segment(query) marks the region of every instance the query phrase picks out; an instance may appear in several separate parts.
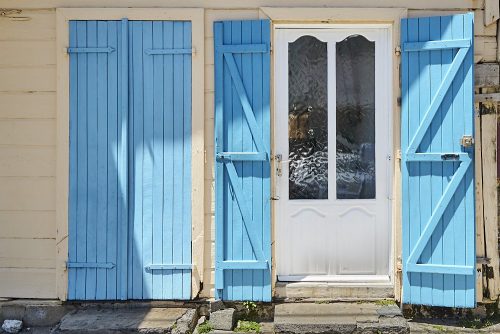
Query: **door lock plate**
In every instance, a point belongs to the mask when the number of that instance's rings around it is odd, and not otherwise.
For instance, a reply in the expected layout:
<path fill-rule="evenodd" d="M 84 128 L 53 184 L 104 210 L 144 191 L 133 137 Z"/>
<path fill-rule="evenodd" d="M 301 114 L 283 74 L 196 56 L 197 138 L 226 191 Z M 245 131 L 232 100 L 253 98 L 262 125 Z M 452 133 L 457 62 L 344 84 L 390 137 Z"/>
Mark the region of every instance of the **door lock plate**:
<path fill-rule="evenodd" d="M 460 140 L 460 145 L 465 148 L 472 147 L 474 144 L 474 138 L 470 135 L 464 135 Z"/>

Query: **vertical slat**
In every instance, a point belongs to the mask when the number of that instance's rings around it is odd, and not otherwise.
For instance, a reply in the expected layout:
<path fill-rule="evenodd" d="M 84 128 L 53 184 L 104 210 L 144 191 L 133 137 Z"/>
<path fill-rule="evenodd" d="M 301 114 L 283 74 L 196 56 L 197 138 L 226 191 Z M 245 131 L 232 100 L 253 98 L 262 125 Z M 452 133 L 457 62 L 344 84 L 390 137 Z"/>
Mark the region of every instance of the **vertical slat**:
<path fill-rule="evenodd" d="M 107 262 L 107 224 L 108 208 L 112 204 L 108 202 L 108 190 L 107 183 L 108 171 L 107 157 L 108 135 L 108 127 L 107 120 L 109 112 L 107 108 L 107 98 L 108 94 L 107 90 L 108 86 L 107 81 L 108 53 L 97 54 L 97 83 L 96 87 L 97 91 L 97 198 L 96 241 L 96 262 Z M 96 276 L 96 299 L 101 300 L 106 299 L 107 269 L 102 268 L 98 268 Z M 107 47 L 108 43 L 107 36 L 107 22 L 103 21 L 97 21 L 97 47 Z"/>
<path fill-rule="evenodd" d="M 433 211 L 441 196 L 443 189 L 442 181 L 443 175 L 442 171 L 443 163 L 432 163 L 431 172 L 431 195 L 432 209 Z M 434 96 L 442 79 L 441 74 L 441 50 L 430 51 L 430 95 Z M 431 124 L 431 152 L 442 152 L 442 131 L 441 127 L 442 119 L 442 109 L 439 108 L 434 119 Z M 443 245 L 442 241 L 443 225 L 441 220 L 438 224 L 431 240 L 432 247 L 433 251 L 432 256 L 432 263 L 437 264 L 443 263 Z M 442 274 L 432 274 L 432 301 L 438 304 L 443 304 L 443 288 L 444 278 Z M 441 25 L 441 21 L 440 17 L 430 17 L 430 40 L 441 40 L 441 35 L 440 31 Z"/>
<path fill-rule="evenodd" d="M 191 240 L 192 215 L 191 194 L 192 185 L 191 180 L 191 149 L 192 107 L 191 91 L 192 83 L 191 54 L 186 54 L 182 56 L 183 58 L 183 101 L 184 105 L 183 112 L 183 136 L 184 140 L 183 145 L 183 160 L 184 164 L 183 171 L 183 190 L 182 194 L 183 198 L 183 220 L 179 223 L 182 223 L 182 248 L 183 250 L 182 263 L 192 263 Z M 183 276 L 182 299 L 188 299 L 191 297 L 191 270 L 183 270 Z M 191 49 L 192 45 L 191 40 L 191 22 L 183 22 L 183 48 L 187 49 Z"/>
<path fill-rule="evenodd" d="M 183 190 L 182 174 L 183 172 L 183 111 L 183 84 L 183 56 L 181 55 L 174 55 L 174 75 L 173 114 L 173 159 L 174 163 L 173 170 L 173 189 L 175 194 L 181 194 Z M 182 196 L 174 196 L 173 211 L 173 259 L 174 263 L 182 263 Z M 173 270 L 173 289 L 172 298 L 177 299 L 182 299 L 182 270 Z M 173 44 L 174 48 L 182 48 L 183 40 L 183 26 L 182 22 L 174 22 Z"/>
<path fill-rule="evenodd" d="M 454 265 L 454 256 L 451 250 L 454 249 L 453 242 L 453 205 L 450 205 L 443 215 L 443 235 L 442 235 L 444 255 L 443 262 L 445 264 Z M 442 146 L 443 152 L 450 152 L 453 145 L 450 131 L 453 129 L 452 120 L 451 103 L 452 99 L 451 90 L 449 90 L 445 96 L 441 105 L 443 114 L 442 129 Z M 444 278 L 444 305 L 453 305 L 454 299 L 454 287 L 455 289 L 454 275 L 446 275 Z M 446 74 L 453 59 L 453 50 L 441 50 L 442 78 Z M 451 17 L 441 17 L 441 39 L 452 39 Z M 448 183 L 455 171 L 453 164 L 447 163 L 443 163 L 443 190 L 447 187 Z"/>
<path fill-rule="evenodd" d="M 223 262 L 224 256 L 223 252 L 224 248 L 224 224 L 225 220 L 224 211 L 224 204 L 225 200 L 224 193 L 225 184 L 224 177 L 224 167 L 222 161 L 216 161 L 215 174 L 215 231 L 216 235 L 215 252 L 215 299 L 221 299 L 224 297 L 219 294 L 224 285 L 224 272 L 218 264 Z M 223 70 L 223 55 L 217 52 L 214 56 L 215 99 L 215 105 L 214 109 L 215 127 L 214 135 L 215 141 L 215 156 L 218 152 L 222 152 L 224 147 L 224 132 L 223 103 L 224 99 Z M 217 50 L 218 46 L 223 44 L 223 23 L 214 23 L 214 49 Z"/>
<path fill-rule="evenodd" d="M 242 80 L 247 96 L 251 99 L 253 95 L 252 82 L 252 54 L 242 54 L 241 59 L 242 66 L 241 68 Z M 252 199 L 255 196 L 252 185 L 252 181 L 254 177 L 252 167 L 253 162 L 241 162 L 242 172 L 241 170 L 242 182 L 242 188 L 245 193 L 252 194 Z M 242 142 L 242 152 L 250 152 L 254 150 L 252 135 L 242 111 L 241 119 L 242 121 L 242 130 L 241 134 Z M 242 300 L 252 300 L 253 272 L 248 270 L 242 270 Z M 251 243 L 244 227 L 242 227 L 242 259 L 253 259 L 253 252 Z M 241 29 L 241 44 L 251 44 L 252 35 L 251 34 L 251 21 L 243 21 Z M 253 201 L 248 204 L 254 215 L 256 214 Z"/>
<path fill-rule="evenodd" d="M 256 70 L 251 71 L 251 78 L 252 90 L 248 94 L 251 101 L 257 124 L 264 124 L 265 117 L 262 100 L 263 84 L 262 61 L 262 55 L 253 53 L 249 60 Z M 265 162 L 252 162 L 252 203 L 254 218 L 258 221 L 264 222 L 262 196 L 263 198 L 263 169 Z M 262 287 L 263 285 L 263 270 L 252 270 L 252 298 L 247 299 L 263 300 L 263 295 Z M 260 44 L 262 40 L 262 23 L 258 21 L 251 21 L 251 39 L 248 43 Z M 264 229 L 262 224 L 257 234 L 264 240 Z M 250 151 L 257 151 L 255 143 L 251 142 Z M 260 134 L 264 139 L 266 130 L 263 125 Z M 255 256 L 251 253 L 250 259 L 255 259 Z"/>
<path fill-rule="evenodd" d="M 167 55 L 163 57 L 164 71 L 164 145 L 163 149 L 164 151 L 164 197 L 163 228 L 163 263 L 173 263 L 173 218 L 174 188 L 173 179 L 174 181 L 174 158 L 173 160 L 174 135 L 173 131 L 174 127 L 174 68 L 173 55 Z M 165 270 L 163 279 L 164 299 L 173 296 L 173 270 Z M 165 48 L 173 48 L 174 35 L 173 22 L 164 22 L 163 25 L 164 32 L 163 41 Z"/>
<path fill-rule="evenodd" d="M 226 62 L 223 61 L 224 67 L 223 71 L 224 99 L 224 104 L 222 109 L 224 124 L 223 123 L 224 135 L 224 145 L 222 149 L 230 152 L 233 147 L 232 141 L 233 135 L 233 131 L 232 127 L 233 121 L 233 87 L 230 74 Z M 222 240 L 224 252 L 224 259 L 230 260 L 234 260 L 232 243 L 233 235 L 233 222 L 234 215 L 233 202 L 231 196 L 231 188 L 229 179 L 226 172 L 224 171 L 224 213 L 224 222 L 225 236 Z M 224 273 L 224 299 L 229 299 L 233 298 L 233 287 L 234 283 L 232 270 L 226 270 Z M 223 22 L 223 44 L 232 44 L 232 22 Z"/>
<path fill-rule="evenodd" d="M 133 173 L 129 174 L 132 178 L 130 183 L 133 185 L 133 224 L 132 222 L 133 234 L 131 239 L 132 273 L 132 287 L 131 296 L 135 299 L 143 299 L 143 273 L 144 269 L 143 254 L 143 181 L 144 174 L 143 171 L 144 153 L 145 149 L 143 140 L 144 132 L 144 98 L 143 100 L 144 89 L 142 63 L 143 61 L 143 46 L 142 21 L 131 22 L 132 38 L 132 44 L 131 48 L 132 54 L 132 72 L 133 77 L 131 81 L 133 100 L 133 138 L 132 148 L 134 152 L 133 165 L 134 166 Z"/>
<path fill-rule="evenodd" d="M 119 49 L 121 54 L 120 58 L 118 77 L 120 87 L 118 94 L 119 111 L 118 138 L 118 156 L 117 160 L 118 170 L 118 209 L 119 249 L 118 254 L 119 269 L 117 270 L 118 280 L 118 290 L 121 300 L 127 299 L 128 295 L 128 262 L 129 258 L 127 254 L 129 242 L 129 223 L 130 225 L 128 200 L 129 196 L 129 181 L 128 177 L 129 173 L 128 167 L 129 159 L 128 151 L 129 115 L 129 33 L 128 19 L 122 19 L 121 26 Z M 131 184 L 130 188 L 134 188 Z"/>
<path fill-rule="evenodd" d="M 152 285 L 153 273 L 145 271 L 144 266 L 152 262 L 153 242 L 153 168 L 154 135 L 153 137 L 154 122 L 153 101 L 154 97 L 153 92 L 154 88 L 153 83 L 153 57 L 147 55 L 143 57 L 143 63 L 138 65 L 143 67 L 143 76 L 144 106 L 143 111 L 144 123 L 142 143 L 143 149 L 143 180 L 142 178 L 143 188 L 143 234 L 142 239 L 143 249 L 142 253 L 143 265 L 142 271 L 143 279 L 142 295 L 144 299 L 149 299 L 153 298 L 152 292 Z M 152 48 L 152 41 L 153 37 L 152 26 L 152 21 L 142 21 L 142 27 L 143 43 L 141 52 L 144 56 L 144 50 Z"/>
<path fill-rule="evenodd" d="M 465 264 L 471 266 L 475 266 L 476 260 L 474 255 L 476 250 L 475 237 L 475 212 L 474 189 L 474 164 L 472 163 L 467 172 L 465 178 L 465 201 L 466 205 L 465 220 L 465 252 L 466 256 L 465 260 Z M 474 124 L 473 77 L 474 79 L 473 70 L 474 65 L 473 58 L 473 50 L 469 49 L 468 53 L 465 58 L 463 67 L 464 111 L 465 124 L 464 129 L 465 134 L 475 135 L 473 129 Z M 475 276 L 466 276 L 465 306 L 475 305 L 476 301 L 474 290 L 476 286 Z M 470 14 L 464 17 L 464 38 L 470 38 L 473 44 L 474 39 L 473 28 L 473 15 Z M 473 155 L 473 149 L 468 149 Z M 496 263 L 498 266 L 498 257 Z"/>
<path fill-rule="evenodd" d="M 107 241 L 106 262 L 117 263 L 117 266 L 121 265 L 117 260 L 118 210 L 118 171 L 119 167 L 117 157 L 118 159 L 118 78 L 117 74 L 118 70 L 118 55 L 121 51 L 118 45 L 119 38 L 121 37 L 117 22 L 115 21 L 108 21 L 107 38 L 108 44 L 118 51 L 109 54 L 107 59 L 108 63 L 107 70 L 107 92 L 108 96 L 107 103 L 107 130 L 108 134 L 107 151 L 108 179 L 107 177 L 107 204 L 108 202 L 106 239 Z M 113 268 L 107 270 L 107 284 L 106 299 L 117 299 L 117 267 Z"/>
<path fill-rule="evenodd" d="M 78 54 L 78 72 L 77 77 L 78 97 L 77 120 L 78 124 L 77 151 L 78 158 L 77 181 L 77 240 L 77 262 L 87 262 L 87 240 L 86 236 L 87 224 L 87 70 L 87 54 Z M 76 291 L 75 298 L 82 300 L 86 298 L 85 290 L 86 278 L 86 268 L 76 268 L 77 275 L 76 280 Z M 79 47 L 87 47 L 87 24 L 84 20 L 77 22 L 77 43 Z"/>
<path fill-rule="evenodd" d="M 232 144 L 231 151 L 243 151 L 243 129 L 246 122 L 241 103 L 240 97 L 233 84 L 232 85 L 233 118 L 232 125 L 233 131 L 231 141 Z M 236 204 L 233 208 L 233 236 L 232 240 L 233 260 L 243 260 L 243 237 L 244 229 L 242 217 L 239 207 Z M 233 293 L 232 298 L 235 300 L 243 300 L 243 269 L 233 270 Z M 231 44 L 242 44 L 242 21 L 233 21 L 231 25 Z M 235 62 L 241 77 L 242 69 L 242 54 L 233 54 Z M 242 176 L 243 170 L 243 162 L 236 162 L 235 167 L 238 175 Z M 239 178 L 239 183 L 243 188 L 243 179 Z"/>
<path fill-rule="evenodd" d="M 420 171 L 419 186 L 420 195 L 419 202 L 421 207 L 420 214 L 420 231 L 426 227 L 424 226 L 432 214 L 432 207 L 431 188 L 431 162 L 419 162 Z M 420 94 L 419 107 L 419 120 L 418 124 L 420 124 L 425 112 L 430 104 L 431 97 L 430 94 L 430 51 L 418 52 L 419 60 L 419 90 Z M 428 273 L 421 273 L 421 296 L 422 300 L 432 300 L 432 275 Z M 419 41 L 427 41 L 430 39 L 429 18 L 418 18 L 418 37 Z M 429 151 L 430 143 L 430 131 L 427 131 L 422 140 L 420 147 L 422 152 Z M 428 243 L 422 253 L 421 260 L 425 263 L 429 262 L 431 255 L 431 243 Z"/>
<path fill-rule="evenodd" d="M 149 79 L 153 81 L 153 136 L 152 146 L 153 154 L 153 198 L 152 221 L 153 226 L 152 247 L 152 263 L 163 263 L 162 255 L 163 249 L 163 233 L 162 235 L 163 223 L 162 215 L 163 209 L 163 198 L 164 194 L 163 181 L 164 152 L 163 151 L 164 139 L 163 135 L 164 113 L 163 72 L 163 57 L 151 57 L 153 64 L 152 78 Z M 165 273 L 163 271 L 161 276 L 152 272 L 152 297 L 160 299 L 164 298 L 163 293 L 163 277 Z M 152 28 L 153 48 L 163 48 L 163 22 L 159 21 L 155 21 Z"/>
<path fill-rule="evenodd" d="M 262 174 L 263 180 L 263 187 L 262 198 L 264 214 L 262 219 L 263 229 L 263 237 L 264 255 L 269 261 L 269 268 L 263 272 L 264 277 L 263 288 L 263 292 L 262 301 L 271 302 L 271 213 L 271 171 L 270 160 L 263 162 L 263 170 Z M 270 111 L 271 105 L 271 86 L 270 88 L 271 78 L 270 53 L 261 55 L 262 59 L 263 87 L 262 91 L 263 117 L 262 123 L 264 144 L 269 148 L 271 145 L 271 115 Z M 262 20 L 262 41 L 270 46 L 271 40 L 270 20 Z"/>
<path fill-rule="evenodd" d="M 73 262 L 77 262 L 77 207 L 78 199 L 77 195 L 78 187 L 78 162 L 77 149 L 78 127 L 78 116 L 77 112 L 78 106 L 78 56 L 74 54 L 70 56 L 70 84 L 69 91 L 70 97 L 69 146 L 70 157 L 69 166 L 69 236 L 68 241 L 69 261 Z M 76 280 L 77 270 L 74 268 L 68 270 L 68 300 L 76 299 Z M 77 41 L 77 21 L 69 21 L 69 42 L 70 47 L 74 47 L 78 46 Z"/>
<path fill-rule="evenodd" d="M 420 197 L 419 180 L 416 176 L 420 175 L 420 168 L 419 163 L 410 163 L 408 167 L 410 176 L 409 181 L 409 188 L 408 201 L 413 204 L 409 207 L 410 242 L 411 246 L 415 244 L 421 232 L 420 227 L 419 213 L 420 205 Z M 419 72 L 419 53 L 415 52 L 409 54 L 409 76 L 410 80 L 409 87 L 409 105 L 413 107 L 415 111 L 420 110 Z M 410 273 L 410 292 L 412 302 L 419 304 L 421 300 L 421 273 Z M 418 19 L 408 19 L 408 42 L 418 41 Z M 414 134 L 419 125 L 419 112 L 410 112 L 409 117 L 409 133 Z"/>
<path fill-rule="evenodd" d="M 97 183 L 97 158 L 98 154 L 97 149 L 97 126 L 98 128 L 97 119 L 97 81 L 97 53 L 89 53 L 87 59 L 88 64 L 87 73 L 87 125 L 88 129 L 87 140 L 87 155 L 88 159 L 87 170 L 87 182 L 88 186 L 87 203 L 87 228 L 86 232 L 87 236 L 87 262 L 96 262 L 97 251 L 96 222 L 98 217 L 97 210 L 97 194 L 98 190 Z M 86 281 L 86 299 L 91 300 L 95 299 L 96 289 L 96 268 L 87 268 Z M 97 21 L 87 21 L 87 47 L 93 47 L 97 46 Z"/>
<path fill-rule="evenodd" d="M 465 183 L 463 179 L 455 192 L 454 200 L 455 210 L 454 214 L 455 218 L 454 231 L 454 252 L 456 265 L 465 265 Z M 453 152 L 461 152 L 460 139 L 464 134 L 464 107 L 463 64 L 458 71 L 456 76 L 452 84 L 453 100 L 452 109 L 453 107 L 453 125 L 452 129 L 453 147 Z M 465 307 L 465 275 L 455 275 L 455 306 L 460 307 Z M 463 38 L 464 20 L 464 16 L 458 15 L 452 17 L 452 35 L 453 39 L 459 39 Z M 454 163 L 456 168 L 460 167 L 458 163 Z"/>

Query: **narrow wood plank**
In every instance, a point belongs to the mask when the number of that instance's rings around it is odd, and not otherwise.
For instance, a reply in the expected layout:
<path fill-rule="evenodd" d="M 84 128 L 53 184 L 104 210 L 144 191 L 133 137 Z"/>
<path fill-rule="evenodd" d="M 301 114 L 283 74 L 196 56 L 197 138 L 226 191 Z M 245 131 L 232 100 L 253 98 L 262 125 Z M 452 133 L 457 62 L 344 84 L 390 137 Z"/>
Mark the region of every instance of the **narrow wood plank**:
<path fill-rule="evenodd" d="M 55 212 L 51 210 L 42 211 L 38 210 L 32 211 L 20 210 L 22 211 L 0 211 L 0 225 L 3 227 L 0 231 L 0 238 L 4 239 L 13 238 L 55 238 Z"/>
<path fill-rule="evenodd" d="M 54 269 L 15 268 L 0 268 L 0 280 L 3 284 L 0 284 L 0 295 L 7 297 L 20 298 L 40 298 L 53 299 L 57 298 L 56 291 L 56 286 L 54 278 L 56 274 Z"/>
<path fill-rule="evenodd" d="M 56 101 L 55 92 L 0 92 L 0 119 L 38 119 L 42 118 L 51 119 L 55 119 Z"/>
<path fill-rule="evenodd" d="M 475 143 L 474 147 L 475 151 L 475 158 L 474 162 L 475 166 L 475 195 L 476 213 L 475 217 L 476 223 L 476 256 L 479 258 L 483 258 L 486 256 L 485 252 L 485 248 L 483 206 L 484 201 L 483 198 L 483 192 L 482 187 L 483 183 L 482 178 L 482 143 L 481 139 L 482 135 L 480 111 L 480 103 L 475 103 L 474 121 L 475 125 L 475 133 L 474 137 Z M 476 283 L 476 300 L 480 303 L 483 299 L 483 288 L 487 287 L 487 283 L 483 277 L 482 263 L 478 263 L 476 266 L 479 276 Z"/>
<path fill-rule="evenodd" d="M 496 173 L 497 140 L 496 136 L 497 132 L 496 116 L 496 104 L 482 107 L 491 113 L 481 115 L 482 132 L 481 133 L 482 154 L 481 158 L 482 162 L 483 197 L 485 236 L 485 242 L 486 256 L 491 259 L 489 264 L 493 269 L 495 278 L 488 280 L 488 289 L 491 299 L 495 299 L 498 294 L 500 285 L 499 270 L 498 241 L 498 222 L 497 218 L 498 206 L 498 199 L 496 183 L 497 176 Z"/>

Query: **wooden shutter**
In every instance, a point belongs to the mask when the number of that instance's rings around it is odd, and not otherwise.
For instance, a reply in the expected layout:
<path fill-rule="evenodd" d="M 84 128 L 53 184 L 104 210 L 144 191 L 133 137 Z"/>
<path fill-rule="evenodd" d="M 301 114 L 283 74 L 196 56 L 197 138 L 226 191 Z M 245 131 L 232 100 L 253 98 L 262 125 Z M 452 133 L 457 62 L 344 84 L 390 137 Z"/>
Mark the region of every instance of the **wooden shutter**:
<path fill-rule="evenodd" d="M 403 232 L 403 303 L 456 307 L 475 307 L 475 224 L 473 148 L 468 139 L 473 137 L 473 13 L 461 15 L 404 19 L 401 26 L 402 73 L 402 174 L 403 196 L 402 200 Z"/>
<path fill-rule="evenodd" d="M 130 58 L 130 100 L 129 181 L 130 197 L 129 216 L 130 223 L 129 254 L 129 299 L 189 299 L 191 295 L 191 22 L 173 21 L 131 21 L 129 30 Z"/>
<path fill-rule="evenodd" d="M 123 52 L 122 27 L 127 22 L 113 21 L 70 21 L 70 46 L 68 50 L 70 59 L 70 157 L 69 222 L 68 299 L 95 300 L 126 298 L 126 254 L 126 238 L 127 220 L 126 207 L 127 203 L 126 186 L 127 175 L 126 134 L 127 118 L 126 109 L 126 79 L 123 75 L 127 52 Z M 125 85 L 120 85 L 124 79 Z"/>
<path fill-rule="evenodd" d="M 68 299 L 76 300 L 133 299 L 189 299 L 191 295 L 191 54 L 191 23 L 178 21 L 123 21 L 70 21 L 70 28 L 70 174 L 69 205 L 69 278 Z"/>
<path fill-rule="evenodd" d="M 240 300 L 271 301 L 271 237 L 270 214 L 270 23 L 267 19 L 254 21 L 235 21 L 215 22 L 214 27 L 215 49 L 215 144 L 216 166 L 216 256 L 215 271 L 216 298 L 227 300 Z"/>

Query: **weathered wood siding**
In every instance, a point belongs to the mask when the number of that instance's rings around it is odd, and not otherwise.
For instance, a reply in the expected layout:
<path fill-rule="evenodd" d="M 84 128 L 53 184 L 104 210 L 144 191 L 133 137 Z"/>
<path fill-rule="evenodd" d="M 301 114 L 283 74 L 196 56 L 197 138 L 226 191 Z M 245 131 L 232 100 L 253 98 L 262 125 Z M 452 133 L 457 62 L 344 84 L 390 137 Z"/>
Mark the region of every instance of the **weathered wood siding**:
<path fill-rule="evenodd" d="M 11 14 L 12 18 L 0 16 L 0 233 L 0 297 L 56 298 L 55 266 L 56 262 L 55 192 L 56 96 L 56 53 L 63 50 L 56 50 L 55 8 L 62 7 L 200 7 L 205 9 L 205 141 L 206 145 L 205 192 L 205 236 L 204 249 L 205 263 L 202 296 L 213 296 L 214 280 L 214 146 L 214 84 L 213 21 L 227 19 L 257 19 L 261 14 L 258 8 L 263 6 L 314 7 L 330 6 L 349 7 L 409 7 L 409 16 L 442 15 L 474 10 L 476 14 L 475 60 L 486 62 L 497 61 L 496 23 L 485 28 L 484 24 L 483 0 L 403 0 L 396 3 L 392 0 L 250 0 L 246 1 L 228 0 L 180 0 L 176 1 L 150 0 L 139 2 L 135 0 L 25 0 L 0 0 L 0 8 L 23 9 L 20 14 Z"/>

